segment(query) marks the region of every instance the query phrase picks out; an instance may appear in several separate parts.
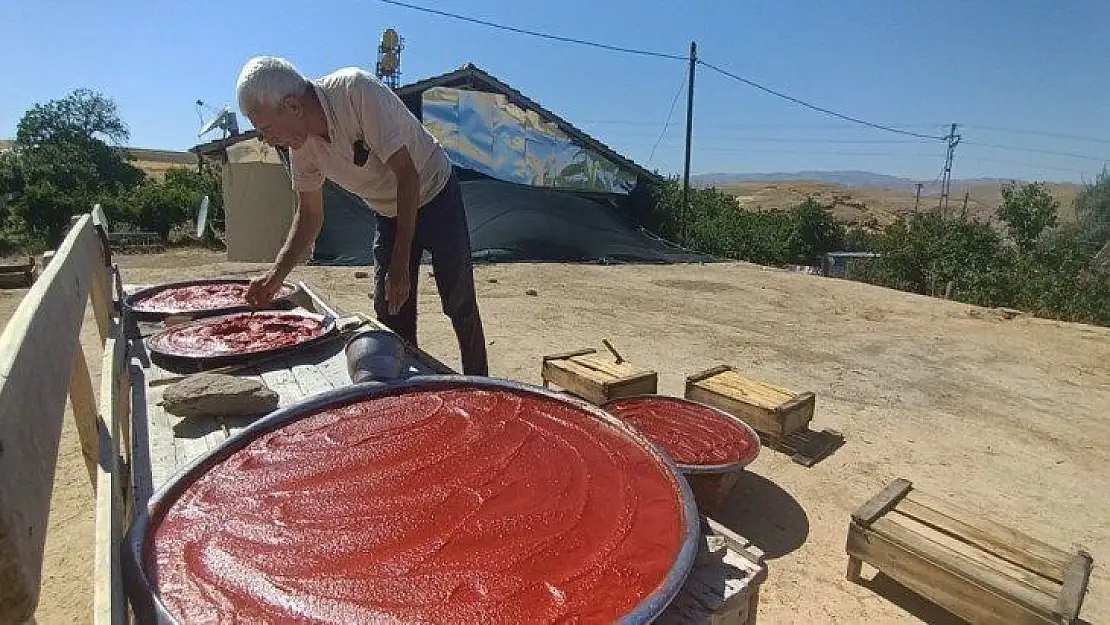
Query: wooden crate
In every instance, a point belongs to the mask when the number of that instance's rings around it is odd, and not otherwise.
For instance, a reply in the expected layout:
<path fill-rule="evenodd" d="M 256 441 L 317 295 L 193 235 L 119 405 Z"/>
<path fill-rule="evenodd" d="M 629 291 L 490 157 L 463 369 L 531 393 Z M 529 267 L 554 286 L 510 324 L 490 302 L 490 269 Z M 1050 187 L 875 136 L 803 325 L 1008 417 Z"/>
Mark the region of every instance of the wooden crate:
<path fill-rule="evenodd" d="M 759 589 L 768 576 L 763 552 L 744 538 L 708 517 L 702 517 L 702 542 L 695 564 L 681 592 L 661 616 L 655 621 L 656 625 L 754 625 L 756 619 Z"/>
<path fill-rule="evenodd" d="M 657 393 L 657 372 L 643 369 L 626 362 L 617 362 L 613 359 L 598 356 L 596 349 L 582 349 L 543 357 L 541 375 L 544 387 L 553 384 L 568 392 L 595 404 L 600 405 L 617 398 Z"/>
<path fill-rule="evenodd" d="M 36 265 L 34 257 L 27 257 L 26 262 L 17 262 L 0 264 L 0 288 L 17 288 L 30 287 L 34 282 Z"/>
<path fill-rule="evenodd" d="M 685 398 L 719 408 L 742 419 L 758 432 L 764 444 L 773 445 L 785 437 L 798 431 L 806 429 L 813 416 L 816 396 L 812 393 L 796 393 L 790 390 L 747 378 L 730 366 L 721 365 L 687 377 Z"/>
<path fill-rule="evenodd" d="M 859 581 L 862 563 L 867 563 L 901 584 L 960 617 L 975 623 L 1024 624 L 1076 624 L 1093 564 L 1090 554 L 1081 548 L 1069 553 L 916 490 L 908 480 L 897 479 L 856 511 L 849 525 L 846 549 L 849 556 L 847 576 L 850 581 Z"/>

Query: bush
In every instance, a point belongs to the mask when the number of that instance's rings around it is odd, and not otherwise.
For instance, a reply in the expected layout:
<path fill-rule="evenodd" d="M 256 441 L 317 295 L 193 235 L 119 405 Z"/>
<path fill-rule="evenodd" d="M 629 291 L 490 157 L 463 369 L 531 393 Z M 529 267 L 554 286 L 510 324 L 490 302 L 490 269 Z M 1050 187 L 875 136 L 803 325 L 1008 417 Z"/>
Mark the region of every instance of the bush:
<path fill-rule="evenodd" d="M 137 188 L 124 201 L 129 219 L 143 230 L 157 232 L 163 241 L 168 241 L 170 232 L 174 227 L 188 224 L 187 231 L 194 232 L 197 212 L 203 198 L 206 194 L 210 200 L 208 220 L 221 222 L 223 215 L 221 183 L 218 174 L 210 170 L 175 168 L 167 171 L 163 180 L 148 180 Z M 213 236 L 211 229 L 206 229 L 204 240 L 211 244 Z"/>
<path fill-rule="evenodd" d="M 1096 248 L 1082 224 L 1055 228 L 1058 206 L 1041 184 L 1009 185 L 1003 188 L 1004 203 L 999 210 L 999 217 L 1010 236 L 1011 244 L 987 224 L 962 219 L 947 221 L 934 214 L 918 214 L 888 226 L 878 238 L 875 248 L 882 256 L 855 277 L 871 283 L 932 296 L 948 296 L 975 305 L 1014 307 L 1043 317 L 1110 325 L 1110 276 L 1093 261 Z"/>
<path fill-rule="evenodd" d="M 829 208 L 810 199 L 788 210 L 756 211 L 741 210 L 734 198 L 714 188 L 690 190 L 690 209 L 683 212 L 681 183 L 670 181 L 657 191 L 649 217 L 648 227 L 664 237 L 678 242 L 683 246 L 714 255 L 770 265 L 801 264 L 817 265 L 826 252 L 836 250 L 842 245 L 845 233 L 843 227 L 835 221 Z"/>
<path fill-rule="evenodd" d="M 1110 275 L 1094 261 L 1094 254 L 1110 237 L 1110 176 L 1104 171 L 1096 183 L 1085 189 L 1077 202 L 1078 224 L 1058 227 L 1058 204 L 1042 184 L 1006 185 L 1002 190 L 1004 201 L 997 214 L 1007 236 L 987 223 L 965 219 L 946 220 L 930 212 L 901 218 L 881 230 L 875 223 L 846 229 L 833 219 L 830 208 L 810 199 L 788 210 L 742 211 L 733 197 L 714 189 L 691 189 L 689 211 L 682 211 L 682 185 L 672 180 L 656 192 L 646 225 L 661 235 L 701 252 L 768 265 L 819 264 L 824 253 L 837 250 L 879 252 L 877 259 L 852 263 L 849 277 L 887 287 L 990 307 L 1014 307 L 1045 317 L 1110 325 Z"/>

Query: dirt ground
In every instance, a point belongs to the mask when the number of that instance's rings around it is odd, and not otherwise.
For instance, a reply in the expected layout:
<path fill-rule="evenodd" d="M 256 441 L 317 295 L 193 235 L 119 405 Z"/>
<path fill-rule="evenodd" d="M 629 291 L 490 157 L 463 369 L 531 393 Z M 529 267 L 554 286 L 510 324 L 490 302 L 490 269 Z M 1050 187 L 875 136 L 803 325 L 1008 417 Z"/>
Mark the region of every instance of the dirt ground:
<path fill-rule="evenodd" d="M 1079 543 L 1091 549 L 1096 564 L 1082 616 L 1088 623 L 1110 622 L 1110 333 L 1109 329 L 1020 317 L 1009 321 L 981 309 L 854 283 L 735 264 L 664 266 L 598 266 L 543 264 L 486 265 L 477 268 L 478 290 L 494 376 L 538 383 L 541 355 L 612 341 L 628 360 L 660 372 L 660 392 L 681 395 L 685 375 L 726 362 L 759 379 L 818 395 L 813 429 L 834 428 L 845 434 L 845 445 L 810 469 L 766 447 L 717 516 L 768 553 L 769 576 L 760 594 L 759 617 L 762 623 L 957 622 L 883 576 L 861 585 L 846 583 L 844 545 L 850 513 L 894 477 L 907 477 L 920 488 L 1067 549 Z M 39 623 L 83 623 L 89 613 L 92 501 L 75 434 L 67 416 L 55 490 Z M 222 263 L 213 252 L 180 250 L 161 255 L 120 257 L 126 281 L 140 283 L 197 277 L 253 275 L 260 266 Z M 354 279 L 355 268 L 305 268 L 292 276 L 312 283 L 344 311 L 372 311 L 368 280 Z M 457 368 L 457 350 L 449 322 L 440 312 L 433 282 L 424 268 L 419 285 L 422 348 Z M 21 291 L 0 292 L 0 315 L 8 318 Z"/>

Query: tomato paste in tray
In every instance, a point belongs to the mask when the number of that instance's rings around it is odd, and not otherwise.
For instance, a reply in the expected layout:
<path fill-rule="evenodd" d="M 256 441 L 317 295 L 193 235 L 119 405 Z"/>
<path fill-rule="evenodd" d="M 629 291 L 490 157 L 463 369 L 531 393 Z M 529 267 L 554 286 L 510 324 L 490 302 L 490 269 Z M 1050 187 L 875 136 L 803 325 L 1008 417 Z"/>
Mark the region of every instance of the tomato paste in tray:
<path fill-rule="evenodd" d="M 155 518 L 142 518 L 131 547 L 163 612 L 178 622 L 262 622 L 609 623 L 639 613 L 631 622 L 649 622 L 678 590 L 692 563 L 697 532 L 689 491 L 670 464 L 645 441 L 604 413 L 511 383 L 492 381 L 443 384 L 444 378 L 426 378 L 401 390 L 371 391 L 350 387 L 274 414 L 228 442 L 235 448 L 201 462 L 150 504 Z"/>
<path fill-rule="evenodd" d="M 197 313 L 230 312 L 249 308 L 245 296 L 250 282 L 243 280 L 206 280 L 202 281 L 176 283 L 147 288 L 133 294 L 127 299 L 128 308 L 142 315 L 161 315 Z M 290 284 L 284 284 L 275 296 L 275 300 L 280 301 L 296 292 L 296 287 Z"/>
<path fill-rule="evenodd" d="M 206 359 L 233 356 L 254 355 L 292 347 L 312 341 L 324 335 L 330 328 L 318 315 L 289 311 L 261 311 L 256 313 L 238 313 L 171 327 L 151 337 L 149 345 L 151 350 L 161 355 L 175 358 Z"/>
<path fill-rule="evenodd" d="M 664 396 L 641 396 L 614 400 L 602 407 L 658 444 L 680 467 L 700 467 L 745 466 L 756 458 L 760 449 L 758 435 L 742 421 L 717 409 L 684 399 Z"/>

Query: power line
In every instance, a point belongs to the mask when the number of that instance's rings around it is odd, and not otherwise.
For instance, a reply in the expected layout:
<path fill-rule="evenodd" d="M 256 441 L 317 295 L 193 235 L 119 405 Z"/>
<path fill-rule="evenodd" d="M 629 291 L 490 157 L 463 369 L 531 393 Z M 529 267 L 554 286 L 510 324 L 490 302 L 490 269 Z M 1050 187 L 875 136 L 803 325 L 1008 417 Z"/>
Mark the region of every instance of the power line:
<path fill-rule="evenodd" d="M 816 111 L 836 118 L 884 131 L 923 139 L 936 140 L 945 140 L 945 137 L 922 134 L 871 122 L 830 110 L 788 95 L 732 73 L 699 59 L 698 63 L 725 76 L 775 96 Z"/>
<path fill-rule="evenodd" d="M 845 124 L 841 123 L 809 124 L 785 123 L 720 122 L 710 122 L 699 123 L 699 127 L 730 128 L 792 129 L 804 130 L 819 129 L 832 129 L 845 130 Z M 658 121 L 639 120 L 583 119 L 577 121 L 584 124 L 628 126 L 656 126 Z M 947 124 L 921 123 L 900 123 L 895 125 L 902 128 L 941 128 Z"/>
<path fill-rule="evenodd" d="M 577 44 L 615 52 L 675 60 L 688 61 L 688 57 L 655 51 L 623 47 L 510 26 L 472 17 L 408 3 L 397 0 L 378 0 L 382 3 L 498 29 L 559 42 Z M 696 63 L 731 78 L 775 96 L 824 114 L 853 123 L 884 131 L 922 139 L 937 140 L 944 140 L 944 137 L 922 134 L 871 122 L 855 117 L 836 112 L 788 95 L 732 73 L 699 59 Z"/>
<path fill-rule="evenodd" d="M 672 100 L 663 128 L 663 129 L 652 147 L 651 152 L 647 161 L 647 164 L 651 164 L 653 160 L 655 152 L 666 133 L 669 127 L 669 123 L 673 114 L 676 104 L 686 85 L 686 79 L 684 77 Z"/>
<path fill-rule="evenodd" d="M 964 144 L 974 146 L 1015 151 L 1019 151 L 1072 158 L 1082 159 L 1105 163 L 1110 161 L 1110 158 L 1104 158 L 1087 155 L 1068 152 L 1062 152 L 1017 146 L 975 142 L 968 141 Z"/>
<path fill-rule="evenodd" d="M 1015 166 L 1026 167 L 1034 169 L 1051 170 L 1062 172 L 1086 174 L 1091 173 L 1089 171 L 1071 168 L 1056 167 L 1031 163 L 980 157 L 978 158 L 971 158 L 970 160 L 978 162 L 979 161 L 1006 165 Z"/>
<path fill-rule="evenodd" d="M 1035 136 L 1040 136 L 1090 142 L 1095 143 L 1110 144 L 1110 139 L 1092 137 L 1088 137 L 1080 135 L 1010 128 L 987 125 L 971 124 L 965 124 L 966 127 L 992 131 Z"/>
<path fill-rule="evenodd" d="M 380 2 L 413 10 L 463 21 L 488 27 L 550 40 L 587 46 L 622 53 L 684 61 L 689 60 L 683 56 L 654 51 L 623 47 L 536 31 L 510 26 L 489 21 L 407 3 L 396 0 L 379 0 Z"/>
<path fill-rule="evenodd" d="M 768 143 L 797 144 L 820 144 L 843 145 L 921 145 L 920 141 L 914 140 L 871 140 L 849 139 L 802 138 L 768 137 L 720 134 L 715 133 L 707 137 L 696 135 L 699 140 L 723 140 L 731 142 Z M 651 136 L 640 133 L 634 135 L 630 134 L 615 133 L 619 136 L 624 136 L 640 138 Z"/>

